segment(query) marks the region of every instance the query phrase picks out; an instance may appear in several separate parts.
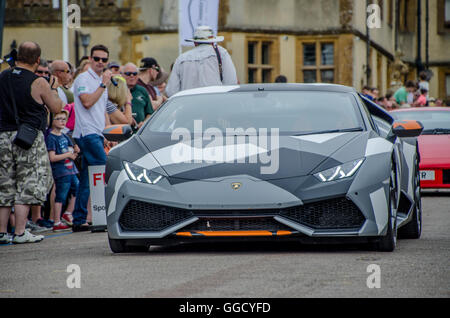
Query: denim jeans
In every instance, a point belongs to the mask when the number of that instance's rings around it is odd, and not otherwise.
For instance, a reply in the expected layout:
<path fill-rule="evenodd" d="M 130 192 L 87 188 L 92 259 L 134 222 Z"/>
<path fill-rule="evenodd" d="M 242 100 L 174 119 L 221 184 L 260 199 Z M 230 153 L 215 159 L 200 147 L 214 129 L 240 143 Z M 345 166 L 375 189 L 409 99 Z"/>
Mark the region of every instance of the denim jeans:
<path fill-rule="evenodd" d="M 80 177 L 80 185 L 76 200 L 75 209 L 73 213 L 73 225 L 81 225 L 86 223 L 88 211 L 87 206 L 90 194 L 88 167 L 91 166 L 106 165 L 106 154 L 104 150 L 104 138 L 101 136 L 93 134 L 75 140 L 82 153 L 82 167 Z"/>
<path fill-rule="evenodd" d="M 76 195 L 78 193 L 79 185 L 79 181 L 77 176 L 75 175 L 71 175 L 62 177 L 55 179 L 55 191 L 56 193 L 55 202 L 64 204 L 66 201 L 69 194 L 70 193 L 68 192 L 73 193 Z"/>

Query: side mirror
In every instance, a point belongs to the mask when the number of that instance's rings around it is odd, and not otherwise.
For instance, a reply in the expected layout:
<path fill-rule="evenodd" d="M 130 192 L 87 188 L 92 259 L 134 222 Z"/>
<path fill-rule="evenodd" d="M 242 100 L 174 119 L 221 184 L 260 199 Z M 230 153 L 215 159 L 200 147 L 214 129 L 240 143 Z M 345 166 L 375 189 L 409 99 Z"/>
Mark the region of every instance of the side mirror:
<path fill-rule="evenodd" d="M 109 141 L 114 142 L 120 142 L 124 141 L 128 139 L 132 136 L 132 129 L 130 125 L 112 125 L 106 127 L 103 132 L 104 137 Z"/>
<path fill-rule="evenodd" d="M 411 120 L 400 120 L 402 121 L 398 121 L 394 122 L 392 130 L 393 134 L 401 138 L 417 137 L 420 136 L 424 128 L 424 127 L 419 121 Z"/>

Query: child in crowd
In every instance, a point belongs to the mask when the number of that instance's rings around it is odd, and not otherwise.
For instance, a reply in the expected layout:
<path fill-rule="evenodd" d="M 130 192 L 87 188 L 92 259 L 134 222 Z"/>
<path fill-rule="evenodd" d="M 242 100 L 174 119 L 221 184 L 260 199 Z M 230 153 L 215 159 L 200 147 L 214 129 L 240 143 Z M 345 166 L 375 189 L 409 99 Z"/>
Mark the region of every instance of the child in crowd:
<path fill-rule="evenodd" d="M 426 71 L 422 71 L 421 73 L 420 71 L 419 77 L 420 81 L 419 82 L 419 89 L 423 89 L 422 88 L 427 90 L 427 97 L 426 95 L 427 101 L 429 100 L 429 96 L 428 93 L 430 89 L 429 88 L 428 74 Z"/>
<path fill-rule="evenodd" d="M 421 94 L 413 104 L 414 107 L 423 107 L 427 106 L 427 102 L 428 90 L 424 88 L 421 88 L 420 91 Z"/>
<path fill-rule="evenodd" d="M 68 136 L 61 131 L 65 128 L 69 113 L 64 110 L 53 118 L 52 130 L 46 140 L 47 148 L 52 168 L 53 175 L 55 182 L 56 193 L 55 202 L 55 207 L 50 216 L 50 220 L 54 221 L 53 231 L 67 230 L 72 224 L 72 212 L 65 212 L 62 218 L 66 224 L 61 223 L 61 216 L 62 208 L 67 199 L 69 193 L 74 194 L 67 207 L 67 211 L 73 211 L 78 190 L 79 185 L 79 181 L 77 177 L 78 171 L 74 163 L 80 151 L 78 146 L 74 145 Z"/>
<path fill-rule="evenodd" d="M 389 92 L 386 95 L 387 102 L 386 103 L 387 110 L 389 110 L 389 111 L 399 107 L 397 103 L 396 104 L 396 99 L 394 98 L 393 93 Z"/>

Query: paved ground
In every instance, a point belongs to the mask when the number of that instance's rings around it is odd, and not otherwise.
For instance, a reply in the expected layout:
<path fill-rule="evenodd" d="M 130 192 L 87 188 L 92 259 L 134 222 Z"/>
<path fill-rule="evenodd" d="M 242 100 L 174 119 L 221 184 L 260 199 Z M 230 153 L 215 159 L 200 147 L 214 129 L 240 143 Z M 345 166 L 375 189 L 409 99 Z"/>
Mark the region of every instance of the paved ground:
<path fill-rule="evenodd" d="M 195 245 L 159 248 L 152 248 L 148 254 L 115 255 L 109 250 L 106 233 L 62 234 L 47 237 L 42 243 L 23 246 L 0 246 L 0 297 L 180 297 L 184 298 L 211 297 L 254 297 L 258 298 L 275 297 L 287 298 L 320 297 L 450 297 L 450 196 L 424 196 L 424 232 L 421 240 L 400 240 L 395 253 L 382 253 L 365 250 L 357 246 L 312 246 L 268 244 L 243 244 Z M 367 269 L 370 264 L 378 265 L 381 271 L 380 288 L 369 289 L 366 284 L 370 274 Z M 80 267 L 80 288 L 70 289 L 66 286 L 68 278 L 74 278 L 66 270 L 71 263 Z M 73 284 L 77 280 L 69 279 Z"/>

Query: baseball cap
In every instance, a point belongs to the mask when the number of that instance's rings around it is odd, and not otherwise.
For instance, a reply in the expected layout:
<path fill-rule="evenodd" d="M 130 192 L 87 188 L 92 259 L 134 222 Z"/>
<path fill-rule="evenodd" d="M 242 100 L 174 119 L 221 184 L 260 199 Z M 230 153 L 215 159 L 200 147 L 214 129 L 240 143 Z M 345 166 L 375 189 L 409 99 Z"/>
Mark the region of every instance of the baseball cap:
<path fill-rule="evenodd" d="M 118 62 L 114 61 L 113 61 L 111 62 L 107 65 L 108 70 L 109 69 L 110 69 L 114 67 L 119 68 L 120 68 L 120 64 Z"/>
<path fill-rule="evenodd" d="M 148 58 L 144 58 L 141 60 L 140 71 L 152 68 L 156 68 L 159 72 L 160 68 L 157 62 L 154 58 L 150 57 L 146 57 Z"/>

